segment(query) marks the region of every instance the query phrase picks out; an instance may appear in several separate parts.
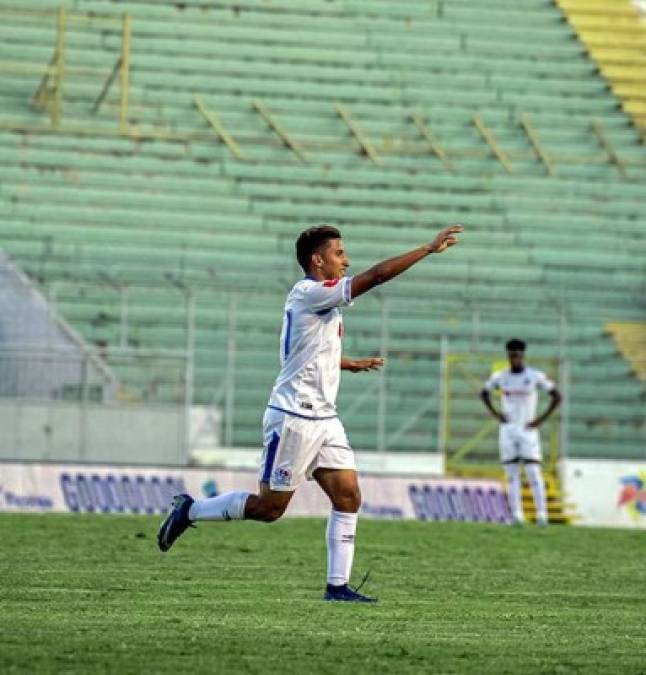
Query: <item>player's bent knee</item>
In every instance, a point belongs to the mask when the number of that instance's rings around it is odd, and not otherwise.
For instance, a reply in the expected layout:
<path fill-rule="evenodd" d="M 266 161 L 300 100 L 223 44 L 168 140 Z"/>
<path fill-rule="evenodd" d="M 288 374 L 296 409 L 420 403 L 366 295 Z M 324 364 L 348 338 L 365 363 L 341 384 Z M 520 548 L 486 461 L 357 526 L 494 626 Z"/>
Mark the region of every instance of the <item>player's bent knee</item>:
<path fill-rule="evenodd" d="M 255 519 L 260 522 L 271 523 L 277 521 L 281 517 L 282 513 L 275 511 L 262 511 L 257 514 Z"/>
<path fill-rule="evenodd" d="M 361 494 L 359 488 L 347 489 L 334 496 L 333 505 L 335 510 L 343 512 L 354 513 L 358 512 L 361 506 Z"/>
<path fill-rule="evenodd" d="M 261 507 L 256 509 L 250 514 L 250 518 L 257 521 L 269 523 L 274 522 L 280 518 L 284 514 L 285 508 L 269 507 Z"/>
<path fill-rule="evenodd" d="M 253 520 L 271 523 L 279 519 L 284 514 L 290 498 L 286 500 L 276 501 L 261 496 L 247 502 L 247 508 L 245 514 L 245 518 Z"/>

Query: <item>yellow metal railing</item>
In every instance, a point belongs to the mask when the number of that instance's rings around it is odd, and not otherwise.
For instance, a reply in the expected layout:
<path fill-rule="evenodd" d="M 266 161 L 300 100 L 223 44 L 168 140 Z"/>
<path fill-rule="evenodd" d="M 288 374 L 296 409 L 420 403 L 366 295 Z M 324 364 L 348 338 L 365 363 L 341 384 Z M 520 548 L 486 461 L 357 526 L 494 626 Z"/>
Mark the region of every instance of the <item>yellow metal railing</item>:
<path fill-rule="evenodd" d="M 637 8 L 630 0 L 555 0 L 587 49 L 591 58 L 597 63 L 602 74 L 608 81 L 615 95 L 620 99 L 623 109 L 633 120 L 642 133 L 642 138 L 646 141 L 646 23 L 642 19 Z"/>
<path fill-rule="evenodd" d="M 49 114 L 52 129 L 61 131 L 64 112 L 64 93 L 66 78 L 75 77 L 106 78 L 100 92 L 90 108 L 91 113 L 96 114 L 100 108 L 117 76 L 119 80 L 119 130 L 123 135 L 128 133 L 129 80 L 131 35 L 131 17 L 127 13 L 120 16 L 106 16 L 89 15 L 68 11 L 63 6 L 56 11 L 20 9 L 0 9 L 0 17 L 24 17 L 30 20 L 46 21 L 53 18 L 56 27 L 55 42 L 53 53 L 48 63 L 43 65 L 15 60 L 0 60 L 0 71 L 22 75 L 42 74 L 39 84 L 30 100 L 33 108 L 45 111 Z M 66 38 L 68 25 L 72 22 L 86 24 L 91 28 L 97 23 L 112 23 L 119 22 L 121 26 L 121 46 L 120 55 L 110 70 L 98 68 L 73 66 L 67 63 L 66 54 Z"/>
<path fill-rule="evenodd" d="M 196 109 L 193 120 L 186 120 L 181 132 L 173 130 L 172 123 L 156 116 L 155 122 L 129 124 L 131 48 L 132 21 L 128 14 L 88 14 L 67 10 L 40 10 L 1 8 L 0 18 L 14 16 L 33 23 L 52 22 L 56 30 L 53 52 L 47 63 L 0 59 L 0 71 L 29 75 L 40 75 L 41 79 L 32 98 L 32 106 L 49 114 L 49 126 L 37 124 L 20 115 L 0 118 L 0 129 L 39 133 L 53 130 L 58 133 L 104 137 L 123 135 L 138 139 L 146 138 L 182 142 L 219 139 L 236 159 L 243 160 L 246 154 L 240 143 L 224 126 L 213 96 L 203 96 L 200 91 L 190 91 Z M 633 153 L 627 156 L 613 146 L 610 134 L 596 120 L 582 121 L 580 130 L 596 140 L 597 146 L 587 150 L 568 152 L 553 146 L 547 148 L 541 138 L 541 131 L 525 112 L 520 112 L 514 123 L 525 138 L 526 147 L 508 147 L 479 114 L 473 114 L 470 119 L 481 137 L 468 147 L 448 148 L 431 128 L 428 117 L 420 110 L 411 111 L 408 130 L 396 135 L 368 139 L 362 130 L 361 118 L 352 116 L 343 106 L 331 104 L 329 112 L 338 118 L 338 138 L 299 137 L 276 117 L 264 100 L 250 100 L 251 107 L 266 124 L 266 129 L 259 129 L 257 137 L 245 136 L 246 144 L 273 145 L 276 136 L 299 161 L 304 162 L 309 153 L 360 149 L 367 159 L 377 165 L 387 164 L 389 156 L 412 156 L 435 155 L 445 171 L 459 171 L 459 162 L 494 157 L 509 174 L 513 172 L 516 164 L 533 160 L 541 163 L 547 175 L 558 175 L 559 166 L 613 164 L 622 177 L 630 176 L 630 167 L 646 167 L 646 158 Z M 120 54 L 111 54 L 112 66 L 107 68 L 92 67 L 73 63 L 73 51 L 65 46 L 71 24 L 92 32 L 96 26 L 111 25 L 121 34 Z M 65 91 L 78 78 L 95 78 L 99 83 L 96 96 L 88 100 L 88 120 L 65 120 Z M 118 125 L 114 130 L 91 120 L 104 105 L 111 89 L 119 84 Z M 603 5 L 602 0 L 558 0 L 563 5 Z M 142 103 L 141 120 L 150 108 Z M 646 52 L 642 61 L 646 65 Z"/>
<path fill-rule="evenodd" d="M 622 355 L 630 364 L 633 371 L 638 378 L 646 382 L 646 323 L 630 322 L 614 322 L 606 324 L 606 330 L 612 335 L 619 350 Z"/>

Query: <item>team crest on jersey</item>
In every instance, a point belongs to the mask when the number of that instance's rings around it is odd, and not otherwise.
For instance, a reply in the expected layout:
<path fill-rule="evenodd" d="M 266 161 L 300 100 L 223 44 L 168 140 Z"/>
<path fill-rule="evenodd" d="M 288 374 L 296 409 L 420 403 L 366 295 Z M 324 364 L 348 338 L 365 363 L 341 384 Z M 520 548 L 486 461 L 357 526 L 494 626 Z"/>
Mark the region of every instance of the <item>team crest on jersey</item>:
<path fill-rule="evenodd" d="M 290 486 L 292 479 L 292 473 L 291 469 L 285 466 L 279 466 L 274 470 L 273 477 L 273 481 L 275 485 Z"/>
<path fill-rule="evenodd" d="M 327 280 L 323 282 L 323 286 L 327 288 L 331 288 L 334 287 L 339 283 L 339 279 L 333 279 L 331 280 Z"/>

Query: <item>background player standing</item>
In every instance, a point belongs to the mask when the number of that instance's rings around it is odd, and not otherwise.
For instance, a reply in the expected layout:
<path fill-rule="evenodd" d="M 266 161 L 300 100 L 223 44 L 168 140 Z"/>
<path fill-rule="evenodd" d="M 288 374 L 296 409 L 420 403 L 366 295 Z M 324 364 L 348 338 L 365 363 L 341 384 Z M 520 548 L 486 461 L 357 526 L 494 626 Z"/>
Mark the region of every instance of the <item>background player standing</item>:
<path fill-rule="evenodd" d="M 524 518 L 521 495 L 520 464 L 524 464 L 525 472 L 532 491 L 539 525 L 547 525 L 548 519 L 544 481 L 541 468 L 542 458 L 539 429 L 561 402 L 561 396 L 555 385 L 545 373 L 525 365 L 524 360 L 526 345 L 521 339 L 511 339 L 506 344 L 509 368 L 492 374 L 481 393 L 482 401 L 494 417 L 500 421 L 499 438 L 500 458 L 506 472 L 508 483 L 508 496 L 515 524 L 523 524 Z M 548 391 L 552 400 L 543 415 L 536 417 L 538 390 Z M 494 390 L 500 390 L 502 395 L 502 412 L 495 410 L 489 394 Z"/>
<path fill-rule="evenodd" d="M 353 561 L 356 527 L 361 500 L 354 455 L 336 411 L 336 399 L 342 368 L 355 372 L 377 368 L 383 364 L 383 359 L 373 358 L 356 361 L 342 358 L 343 329 L 341 307 L 350 305 L 355 298 L 399 275 L 431 254 L 441 252 L 457 243 L 455 235 L 464 229 L 456 225 L 441 230 L 432 242 L 380 263 L 353 277 L 345 277 L 350 264 L 339 231 L 325 225 L 303 231 L 296 242 L 296 256 L 307 276 L 295 284 L 286 299 L 280 343 L 281 369 L 273 388 L 263 422 L 264 447 L 257 494 L 239 491 L 196 501 L 186 494 L 174 497 L 173 508 L 159 529 L 158 546 L 166 552 L 184 531 L 196 520 L 226 521 L 246 519 L 271 522 L 282 516 L 294 492 L 304 479 L 314 479 L 331 500 L 332 509 L 327 528 L 328 571 L 325 600 L 374 602 L 348 586 Z"/>

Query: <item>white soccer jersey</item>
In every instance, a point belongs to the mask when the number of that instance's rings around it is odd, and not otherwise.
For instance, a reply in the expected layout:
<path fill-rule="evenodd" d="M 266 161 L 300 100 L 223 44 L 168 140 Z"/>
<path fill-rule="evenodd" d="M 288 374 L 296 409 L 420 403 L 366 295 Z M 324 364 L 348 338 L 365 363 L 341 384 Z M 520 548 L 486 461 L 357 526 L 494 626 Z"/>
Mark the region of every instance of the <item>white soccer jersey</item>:
<path fill-rule="evenodd" d="M 287 297 L 280 341 L 280 352 L 281 370 L 274 385 L 268 404 L 270 408 L 313 419 L 336 417 L 336 399 L 340 381 L 340 365 L 342 350 L 343 327 L 341 307 L 351 304 L 351 277 L 320 282 L 307 277 L 296 284 Z"/>
<path fill-rule="evenodd" d="M 514 373 L 507 369 L 493 373 L 485 385 L 485 389 L 489 391 L 499 389 L 502 393 L 502 412 L 507 418 L 509 424 L 523 428 L 536 417 L 538 390 L 552 391 L 555 386 L 545 373 L 527 366 L 521 373 Z"/>

